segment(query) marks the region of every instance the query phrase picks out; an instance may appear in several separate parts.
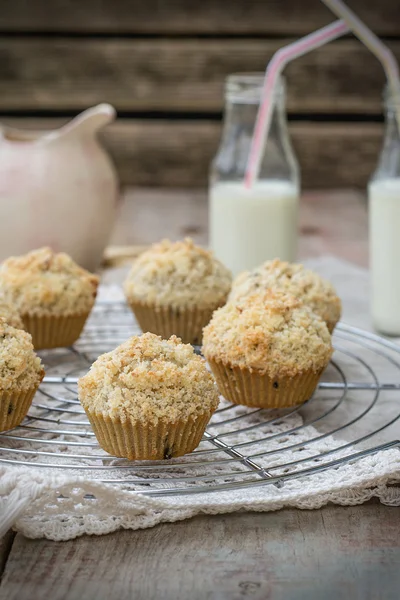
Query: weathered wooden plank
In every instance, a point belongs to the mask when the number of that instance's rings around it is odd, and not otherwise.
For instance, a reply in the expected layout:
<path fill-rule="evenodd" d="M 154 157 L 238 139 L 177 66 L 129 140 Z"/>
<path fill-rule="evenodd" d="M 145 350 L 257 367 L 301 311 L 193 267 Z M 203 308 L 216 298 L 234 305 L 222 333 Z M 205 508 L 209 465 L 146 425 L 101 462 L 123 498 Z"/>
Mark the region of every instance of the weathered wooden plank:
<path fill-rule="evenodd" d="M 176 122 L 160 121 L 129 121 L 123 119 L 104 132 L 104 139 L 116 163 L 122 181 L 134 185 L 147 185 L 177 187 L 207 186 L 209 165 L 217 150 L 221 131 L 220 123 L 201 121 Z"/>
<path fill-rule="evenodd" d="M 171 190 L 148 188 L 128 188 L 124 191 L 110 244 L 103 265 L 109 267 L 119 267 L 131 264 L 134 258 L 149 245 L 166 237 L 177 240 L 189 235 L 199 244 L 204 246 L 208 245 L 208 200 L 206 191 L 197 189 Z M 302 260 L 328 255 L 335 256 L 364 267 L 368 265 L 367 205 L 365 194 L 351 190 L 329 190 L 324 191 L 304 191 L 301 197 L 299 216 L 299 236 L 298 259 Z M 118 273 L 105 271 L 104 275 L 108 281 L 123 283 Z"/>
<path fill-rule="evenodd" d="M 264 514 L 239 514 L 196 518 L 189 521 L 163 525 L 144 531 L 124 531 L 98 538 L 94 536 L 58 543 L 41 540 L 28 540 L 17 534 L 6 568 L 0 591 L 0 598 L 10 600 L 52 598 L 52 600 L 100 600 L 117 597 L 121 600 L 159 598 L 179 600 L 212 598 L 238 600 L 245 598 L 283 600 L 342 600 L 350 598 L 357 600 L 398 600 L 400 550 L 399 546 L 400 520 L 395 518 L 396 509 L 375 504 L 358 507 L 326 507 L 319 511 L 286 510 Z"/>
<path fill-rule="evenodd" d="M 262 71 L 274 52 L 289 40 L 252 39 L 188 39 L 182 40 L 150 39 L 34 38 L 17 36 L 12 38 L 0 38 L 0 110 L 61 110 L 80 109 L 101 101 L 108 101 L 123 111 L 190 111 L 213 112 L 222 110 L 224 78 L 230 73 L 244 71 Z M 381 95 L 385 76 L 379 62 L 370 57 L 368 50 L 356 40 L 341 40 L 294 61 L 287 69 L 288 83 L 288 111 L 294 113 L 379 113 L 381 109 Z M 388 43 L 400 61 L 400 41 L 395 41 Z"/>
<path fill-rule="evenodd" d="M 138 185 L 151 185 L 180 187 L 207 186 L 209 165 L 217 150 L 220 138 L 220 124 L 213 122 L 154 122 L 121 120 L 104 133 L 104 138 L 117 163 L 122 182 Z M 382 126 L 378 124 L 353 124 L 291 123 L 290 128 L 293 142 L 301 165 L 303 188 L 364 187 L 375 168 L 381 144 L 382 134 Z"/>
<path fill-rule="evenodd" d="M 189 236 L 197 243 L 204 246 L 208 245 L 208 211 L 207 194 L 206 190 L 192 189 L 181 190 L 177 189 L 170 190 L 149 188 L 133 188 L 129 186 L 123 192 L 115 225 L 110 244 L 126 247 L 126 254 L 130 253 L 133 245 L 145 247 L 166 237 L 173 240 L 177 240 Z M 121 250 L 116 262 L 112 262 L 110 266 L 121 264 Z M 127 260 L 132 260 L 130 255 Z"/>
<path fill-rule="evenodd" d="M 298 258 L 302 260 L 324 256 L 334 256 L 368 269 L 368 219 L 366 194 L 352 190 L 327 190 L 325 191 L 306 191 L 301 195 L 299 215 L 299 235 Z"/>
<path fill-rule="evenodd" d="M 121 182 L 129 185 L 164 187 L 203 187 L 207 185 L 209 164 L 217 150 L 221 132 L 220 123 L 212 121 L 182 121 L 119 119 L 105 130 L 101 137 L 115 160 Z M 375 167 L 382 142 L 382 125 L 375 123 L 336 123 L 290 122 L 291 135 L 301 165 L 303 188 L 365 187 Z M 59 127 L 65 121 L 58 119 L 15 119 L 5 118 L 3 122 L 16 126 L 30 129 Z"/>
<path fill-rule="evenodd" d="M 287 0 L 283 2 L 279 0 L 268 1 L 262 0 L 230 0 L 228 10 L 225 2 L 218 0 L 203 0 L 197 3 L 190 0 L 118 0 L 107 2 L 100 0 L 71 0 L 67 2 L 63 0 L 36 0 L 30 3 L 25 0 L 2 0 L 2 9 L 0 13 L 0 29 L 4 31 L 77 32 L 106 33 L 195 34 L 296 34 L 307 33 L 330 22 L 333 18 L 332 13 L 316 0 Z M 400 33 L 397 4 L 391 0 L 382 0 L 378 3 L 361 0 L 352 0 L 351 6 L 377 33 L 391 35 Z"/>
<path fill-rule="evenodd" d="M 104 139 L 116 161 L 122 181 L 130 184 L 180 187 L 207 186 L 209 165 L 217 150 L 220 138 L 220 124 L 213 122 L 190 122 L 134 121 L 122 120 L 104 132 Z M 380 148 L 382 136 L 382 127 L 378 124 L 351 124 L 291 123 L 290 129 L 292 138 L 302 169 L 303 188 L 361 187 L 365 186 L 375 167 Z"/>
<path fill-rule="evenodd" d="M 344 124 L 336 123 L 292 123 L 289 127 L 292 139 L 300 164 L 302 176 L 302 184 L 305 189 L 312 188 L 365 188 L 376 166 L 382 144 L 383 126 L 379 124 L 349 123 Z"/>

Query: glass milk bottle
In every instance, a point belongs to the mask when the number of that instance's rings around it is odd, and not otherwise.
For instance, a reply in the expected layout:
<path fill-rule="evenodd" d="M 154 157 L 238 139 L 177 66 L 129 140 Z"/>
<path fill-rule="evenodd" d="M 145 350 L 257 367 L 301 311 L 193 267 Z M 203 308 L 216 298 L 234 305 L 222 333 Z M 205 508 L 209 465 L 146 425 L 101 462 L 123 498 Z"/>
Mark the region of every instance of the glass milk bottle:
<path fill-rule="evenodd" d="M 239 74 L 229 76 L 226 83 L 226 102 L 221 145 L 211 167 L 209 200 L 210 244 L 217 257 L 236 274 L 243 270 L 254 268 L 266 260 L 277 258 L 290 261 L 295 260 L 297 243 L 297 221 L 299 190 L 299 168 L 289 138 L 285 108 L 285 87 L 283 78 L 279 81 L 275 93 L 275 106 L 267 139 L 262 157 L 259 178 L 249 190 L 244 187 L 244 176 L 263 83 L 263 74 Z"/>
<path fill-rule="evenodd" d="M 369 200 L 369 231 L 371 282 L 371 309 L 373 322 L 376 329 L 382 333 L 390 335 L 400 335 L 400 133 L 399 129 L 400 109 L 400 88 L 396 96 L 387 89 L 385 94 L 386 126 L 383 146 L 377 168 L 369 184 L 368 192 Z"/>

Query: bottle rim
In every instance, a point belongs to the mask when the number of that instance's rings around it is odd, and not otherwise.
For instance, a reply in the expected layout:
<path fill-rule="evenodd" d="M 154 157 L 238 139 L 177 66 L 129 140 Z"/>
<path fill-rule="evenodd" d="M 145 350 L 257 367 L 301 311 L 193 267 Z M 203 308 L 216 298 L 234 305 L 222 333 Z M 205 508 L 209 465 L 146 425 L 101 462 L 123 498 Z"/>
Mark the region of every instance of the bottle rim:
<path fill-rule="evenodd" d="M 265 74 L 262 72 L 241 72 L 228 75 L 225 80 L 225 97 L 229 102 L 251 104 L 259 104 L 262 95 L 264 78 Z M 285 94 L 286 82 L 284 76 L 280 75 L 278 79 L 273 96 L 275 100 L 283 99 Z"/>

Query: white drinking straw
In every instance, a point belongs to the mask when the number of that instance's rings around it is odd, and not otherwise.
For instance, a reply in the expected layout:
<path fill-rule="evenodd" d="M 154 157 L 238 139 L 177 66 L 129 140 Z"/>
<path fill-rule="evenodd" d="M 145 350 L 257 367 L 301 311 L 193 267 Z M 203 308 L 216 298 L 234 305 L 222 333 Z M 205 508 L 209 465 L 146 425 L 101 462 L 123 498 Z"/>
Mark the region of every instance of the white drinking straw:
<path fill-rule="evenodd" d="M 400 96 L 400 89 L 399 66 L 397 61 L 391 50 L 362 22 L 359 17 L 340 0 L 321 0 L 335 15 L 340 17 L 345 21 L 352 32 L 376 57 L 381 63 L 385 72 L 393 94 Z M 398 111 L 397 118 L 399 119 L 400 114 Z M 398 123 L 400 127 L 400 119 Z"/>
<path fill-rule="evenodd" d="M 341 19 L 331 24 L 304 37 L 293 43 L 281 48 L 276 52 L 267 66 L 264 79 L 262 95 L 254 129 L 245 175 L 245 187 L 250 188 L 258 177 L 264 144 L 269 131 L 270 124 L 273 108 L 273 96 L 278 77 L 289 62 L 349 32 L 350 28 L 348 24 Z"/>

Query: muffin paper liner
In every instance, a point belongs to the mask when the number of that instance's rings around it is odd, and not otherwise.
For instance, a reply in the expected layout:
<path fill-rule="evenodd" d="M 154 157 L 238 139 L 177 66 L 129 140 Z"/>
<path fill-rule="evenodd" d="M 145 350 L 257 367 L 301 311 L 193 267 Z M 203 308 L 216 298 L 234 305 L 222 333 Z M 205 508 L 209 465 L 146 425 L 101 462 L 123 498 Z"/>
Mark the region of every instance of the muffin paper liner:
<path fill-rule="evenodd" d="M 230 402 L 251 407 L 266 408 L 284 408 L 302 404 L 311 397 L 318 383 L 322 371 L 316 372 L 310 370 L 292 377 L 271 377 L 267 375 L 262 375 L 245 368 L 231 367 L 221 362 L 209 358 L 208 362 L 216 380 L 219 391 Z"/>
<path fill-rule="evenodd" d="M 202 340 L 202 330 L 208 324 L 211 319 L 213 312 L 222 305 L 221 303 L 211 308 L 181 308 L 157 306 L 152 304 L 135 302 L 128 302 L 143 332 L 150 332 L 159 335 L 165 339 L 167 339 L 174 334 L 182 339 L 183 343 L 188 343 L 196 345 L 200 345 Z"/>
<path fill-rule="evenodd" d="M 23 314 L 22 317 L 24 324 L 26 330 L 32 335 L 32 339 L 35 350 L 56 348 L 70 346 L 79 338 L 90 312 L 82 314 L 63 316 L 35 315 Z"/>
<path fill-rule="evenodd" d="M 5 431 L 18 426 L 25 417 L 30 407 L 35 394 L 38 388 L 39 383 L 35 388 L 28 390 L 13 392 L 0 392 L 0 431 Z"/>
<path fill-rule="evenodd" d="M 212 411 L 194 418 L 176 421 L 172 423 L 160 420 L 157 425 L 148 425 L 129 418 L 124 420 L 85 409 L 86 412 L 100 446 L 111 455 L 132 460 L 162 460 L 182 456 L 191 452 L 199 445 L 206 427 L 214 411 Z"/>
<path fill-rule="evenodd" d="M 338 321 L 336 320 L 332 320 L 334 321 L 326 321 L 326 324 L 330 334 L 332 335 L 336 326 Z"/>

